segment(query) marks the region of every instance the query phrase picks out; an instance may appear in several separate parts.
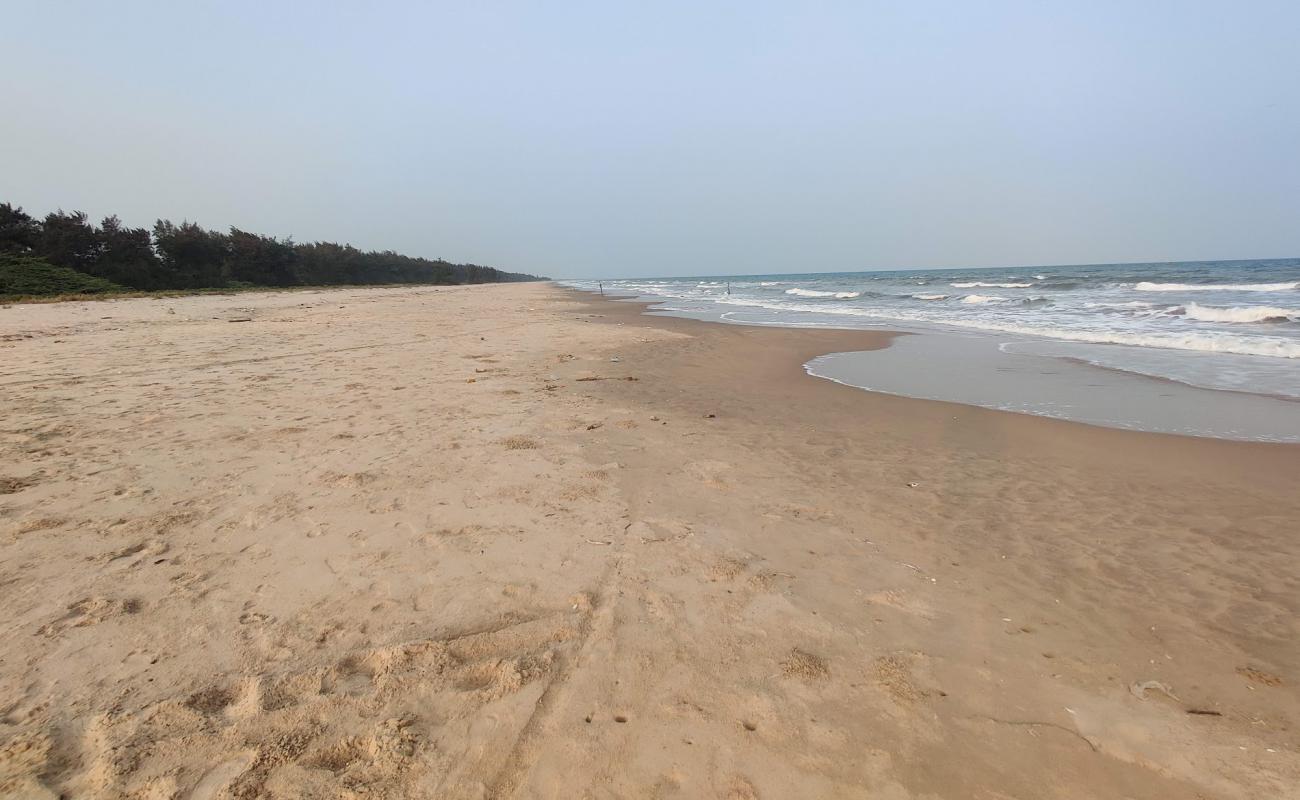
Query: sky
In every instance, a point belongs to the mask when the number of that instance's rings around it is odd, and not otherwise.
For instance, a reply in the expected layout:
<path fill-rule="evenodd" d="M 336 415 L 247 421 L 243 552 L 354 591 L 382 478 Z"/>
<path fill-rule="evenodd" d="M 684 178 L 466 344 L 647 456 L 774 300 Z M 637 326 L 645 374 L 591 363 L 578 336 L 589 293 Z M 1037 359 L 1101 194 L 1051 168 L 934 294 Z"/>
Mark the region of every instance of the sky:
<path fill-rule="evenodd" d="M 464 261 L 556 277 L 672 276 L 1283 257 L 1300 256 L 1300 10 L 1298 2 L 807 2 L 507 3 L 72 2 L 5 3 L 0 48 L 0 199 L 39 215 L 60 207 L 146 226 L 161 218 Z"/>

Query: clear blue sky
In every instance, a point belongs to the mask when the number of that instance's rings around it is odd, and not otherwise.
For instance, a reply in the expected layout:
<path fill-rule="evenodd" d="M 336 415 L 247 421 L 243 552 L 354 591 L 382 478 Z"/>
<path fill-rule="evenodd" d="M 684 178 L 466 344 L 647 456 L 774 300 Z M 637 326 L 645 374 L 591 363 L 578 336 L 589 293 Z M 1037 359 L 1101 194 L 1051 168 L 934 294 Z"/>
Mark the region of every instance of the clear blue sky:
<path fill-rule="evenodd" d="M 560 276 L 672 275 L 1296 256 L 1300 244 L 1300 2 L 1201 2 L 503 3 L 51 2 L 6 3 L 0 28 L 0 198 L 41 214 L 61 206 L 144 226 L 163 216 L 310 240 L 325 239 Z"/>

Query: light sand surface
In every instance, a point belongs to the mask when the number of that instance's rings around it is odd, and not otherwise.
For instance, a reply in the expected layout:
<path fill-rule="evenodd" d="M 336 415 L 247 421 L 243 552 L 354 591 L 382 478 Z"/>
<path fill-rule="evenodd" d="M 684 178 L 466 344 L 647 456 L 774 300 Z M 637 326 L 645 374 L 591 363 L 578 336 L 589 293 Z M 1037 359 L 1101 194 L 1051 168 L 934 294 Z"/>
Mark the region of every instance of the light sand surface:
<path fill-rule="evenodd" d="M 368 289 L 18 306 L 0 310 L 0 794 L 13 797 L 250 798 L 1300 798 L 1300 448 L 1139 434 L 859 391 L 806 376 L 800 364 L 817 353 L 885 346 L 886 334 L 747 328 L 647 317 L 636 307 L 538 285 Z"/>

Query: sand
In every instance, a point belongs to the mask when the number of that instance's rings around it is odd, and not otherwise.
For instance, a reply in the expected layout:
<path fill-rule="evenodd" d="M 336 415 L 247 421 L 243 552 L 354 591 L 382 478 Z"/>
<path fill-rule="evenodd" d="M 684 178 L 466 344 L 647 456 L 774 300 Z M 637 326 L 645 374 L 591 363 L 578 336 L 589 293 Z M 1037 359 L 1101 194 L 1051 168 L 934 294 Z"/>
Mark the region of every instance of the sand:
<path fill-rule="evenodd" d="M 441 798 L 1254 798 L 1300 795 L 1300 448 L 1143 434 L 864 392 L 806 376 L 800 364 L 819 353 L 886 346 L 888 334 L 745 328 L 643 316 L 641 309 L 535 284 L 441 288 L 359 289 L 20 306 L 0 309 L 0 684 L 0 795 L 17 797 L 244 798 L 432 797 Z"/>

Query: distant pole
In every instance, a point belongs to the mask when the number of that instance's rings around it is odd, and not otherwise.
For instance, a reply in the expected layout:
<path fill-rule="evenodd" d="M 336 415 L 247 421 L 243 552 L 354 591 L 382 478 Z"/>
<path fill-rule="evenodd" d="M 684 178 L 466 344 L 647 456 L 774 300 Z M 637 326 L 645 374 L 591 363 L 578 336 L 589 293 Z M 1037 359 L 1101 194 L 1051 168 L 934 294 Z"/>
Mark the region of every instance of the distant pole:
<path fill-rule="evenodd" d="M 602 297 L 604 296 L 603 289 L 603 282 L 598 282 L 598 285 L 600 289 L 600 293 Z"/>
<path fill-rule="evenodd" d="M 730 284 L 731 283 L 727 282 L 726 287 L 726 292 L 728 296 L 731 294 Z"/>

